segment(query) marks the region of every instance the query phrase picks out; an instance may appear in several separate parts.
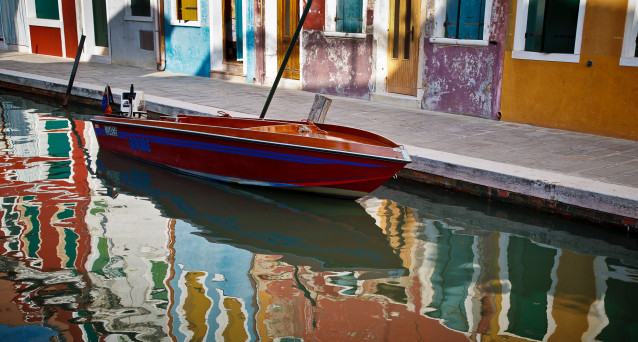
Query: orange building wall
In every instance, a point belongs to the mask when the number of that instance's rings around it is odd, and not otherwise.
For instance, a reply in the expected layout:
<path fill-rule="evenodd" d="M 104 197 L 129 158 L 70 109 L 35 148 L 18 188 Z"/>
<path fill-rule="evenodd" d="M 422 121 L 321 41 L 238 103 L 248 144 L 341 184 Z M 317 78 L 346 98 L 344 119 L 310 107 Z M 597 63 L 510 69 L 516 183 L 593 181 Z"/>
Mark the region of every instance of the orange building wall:
<path fill-rule="evenodd" d="M 511 0 L 509 8 L 507 41 L 504 64 L 501 108 L 502 120 L 634 140 L 638 140 L 638 67 L 619 66 L 622 47 L 628 0 L 588 0 L 586 4 L 580 62 L 576 63 L 556 62 L 516 59 L 511 59 L 517 5 L 515 0 Z M 593 61 L 592 68 L 585 65 L 589 59 Z"/>
<path fill-rule="evenodd" d="M 35 26 L 29 26 L 31 39 L 32 53 L 50 55 L 62 57 L 62 45 L 60 29 L 58 28 Z"/>

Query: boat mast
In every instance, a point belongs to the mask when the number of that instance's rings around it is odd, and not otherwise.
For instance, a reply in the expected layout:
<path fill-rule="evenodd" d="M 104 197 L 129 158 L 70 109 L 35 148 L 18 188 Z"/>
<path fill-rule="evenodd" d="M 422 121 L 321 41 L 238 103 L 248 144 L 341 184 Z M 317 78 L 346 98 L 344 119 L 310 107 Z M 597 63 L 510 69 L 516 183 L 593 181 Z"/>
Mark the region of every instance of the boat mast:
<path fill-rule="evenodd" d="M 313 0 L 307 0 L 307 2 L 302 15 L 299 21 L 295 31 L 284 58 L 280 67 L 277 75 L 260 116 L 262 120 L 265 116 L 275 91 L 281 78 L 290 55 L 291 55 L 293 48 L 297 41 L 300 32 Z"/>

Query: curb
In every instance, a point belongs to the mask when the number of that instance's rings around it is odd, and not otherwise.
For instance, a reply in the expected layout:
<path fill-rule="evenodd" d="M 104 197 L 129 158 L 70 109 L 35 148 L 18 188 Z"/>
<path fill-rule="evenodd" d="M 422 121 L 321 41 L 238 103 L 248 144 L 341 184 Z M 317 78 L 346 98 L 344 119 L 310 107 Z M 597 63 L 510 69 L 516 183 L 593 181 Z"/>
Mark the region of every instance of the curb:
<path fill-rule="evenodd" d="M 399 176 L 406 179 L 459 191 L 495 200 L 526 206 L 572 218 L 584 220 L 605 226 L 620 227 L 628 231 L 638 232 L 638 191 L 633 188 L 550 172 L 490 161 L 413 146 L 405 145 L 413 161 L 400 172 Z M 66 93 L 66 81 L 58 79 L 4 69 L 0 69 L 0 87 L 53 97 L 59 97 Z M 254 115 L 207 106 L 193 104 L 145 94 L 147 111 L 173 116 L 180 114 L 216 115 L 221 111 L 237 117 L 254 117 Z M 100 86 L 79 82 L 75 82 L 71 94 L 75 101 L 94 104 L 101 101 L 104 89 Z M 114 101 L 120 104 L 123 89 L 113 88 Z"/>

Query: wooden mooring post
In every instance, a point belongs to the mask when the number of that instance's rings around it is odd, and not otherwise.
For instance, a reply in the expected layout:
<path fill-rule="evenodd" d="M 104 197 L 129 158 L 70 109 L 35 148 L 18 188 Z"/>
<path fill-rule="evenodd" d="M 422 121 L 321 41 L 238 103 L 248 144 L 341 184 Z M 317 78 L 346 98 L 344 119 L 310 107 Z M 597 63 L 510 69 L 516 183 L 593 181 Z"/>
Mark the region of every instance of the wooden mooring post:
<path fill-rule="evenodd" d="M 319 94 L 315 94 L 315 99 L 308 117 L 308 121 L 309 120 L 316 123 L 324 123 L 327 112 L 331 104 L 332 100 L 324 96 Z"/>

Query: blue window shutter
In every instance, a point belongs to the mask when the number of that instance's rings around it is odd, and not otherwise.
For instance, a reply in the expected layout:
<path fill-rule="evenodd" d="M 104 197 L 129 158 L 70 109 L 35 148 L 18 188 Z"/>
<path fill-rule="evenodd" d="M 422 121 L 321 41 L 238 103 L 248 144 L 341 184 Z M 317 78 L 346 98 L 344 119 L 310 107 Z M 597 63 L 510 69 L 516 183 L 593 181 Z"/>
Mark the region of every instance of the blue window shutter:
<path fill-rule="evenodd" d="M 444 25 L 445 27 L 445 38 L 458 38 L 458 30 L 457 30 L 459 19 L 458 21 L 459 9 L 459 0 L 447 0 L 446 5 L 446 21 Z"/>
<path fill-rule="evenodd" d="M 459 13 L 460 20 L 459 21 L 459 28 L 458 39 L 482 39 L 484 15 L 482 15 L 484 6 L 484 0 L 462 0 Z"/>
<path fill-rule="evenodd" d="M 362 22 L 363 24 L 362 15 L 362 0 L 355 0 L 353 1 L 347 1 L 347 4 L 344 9 L 344 15 L 345 13 L 344 22 L 344 31 L 352 33 L 363 33 Z"/>
<path fill-rule="evenodd" d="M 336 23 L 336 31 L 340 32 L 359 33 L 363 32 L 363 20 L 362 15 L 363 7 L 363 0 L 337 0 Z"/>

